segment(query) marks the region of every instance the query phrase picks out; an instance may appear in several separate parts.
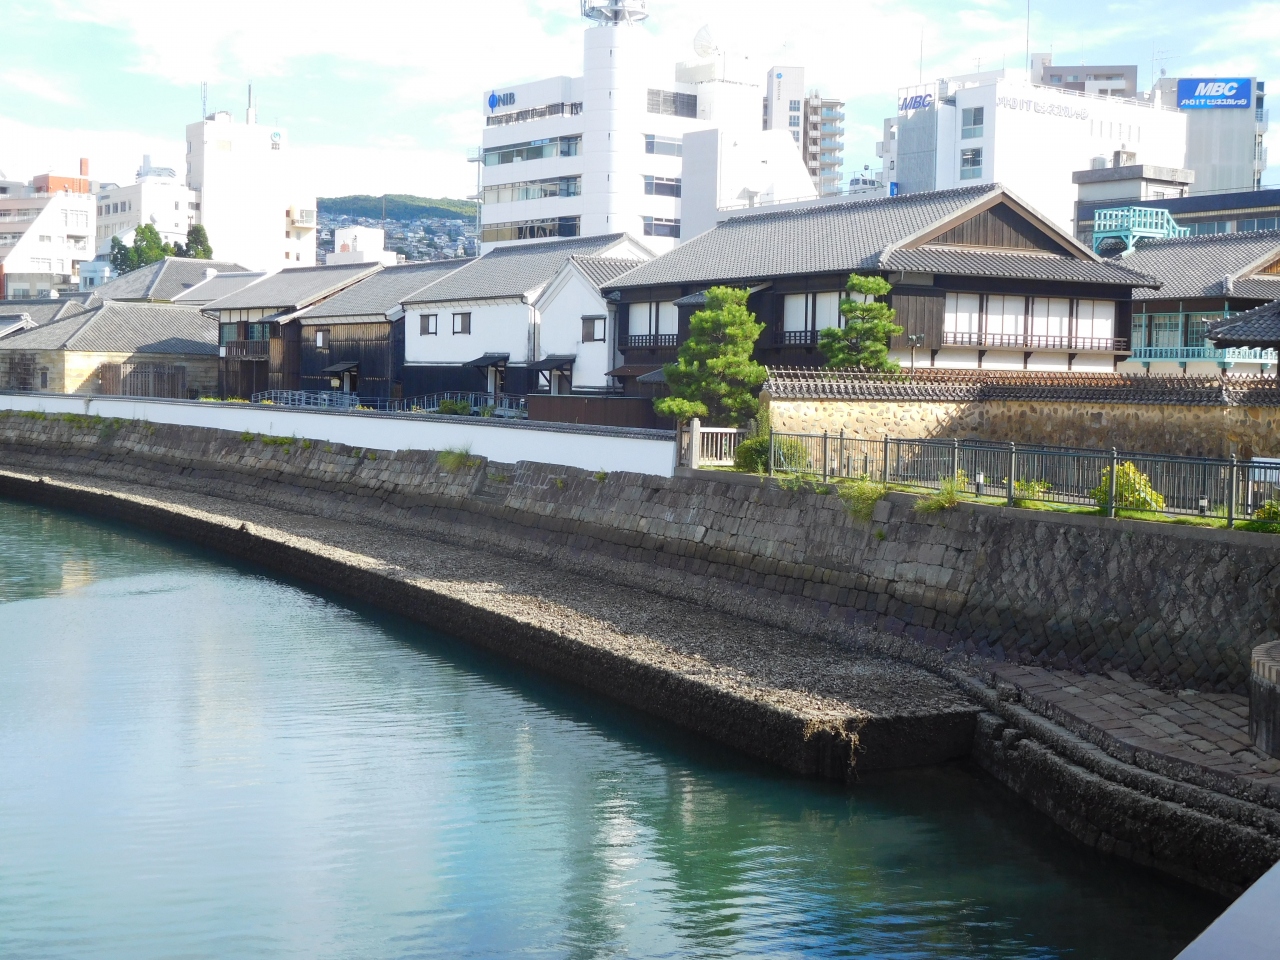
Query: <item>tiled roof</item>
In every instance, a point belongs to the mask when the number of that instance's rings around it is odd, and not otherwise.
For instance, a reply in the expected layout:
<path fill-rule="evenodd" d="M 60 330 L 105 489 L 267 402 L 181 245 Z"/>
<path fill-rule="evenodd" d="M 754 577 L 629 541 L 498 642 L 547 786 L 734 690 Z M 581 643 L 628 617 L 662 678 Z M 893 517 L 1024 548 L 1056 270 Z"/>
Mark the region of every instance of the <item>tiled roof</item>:
<path fill-rule="evenodd" d="M 883 251 L 958 212 L 1000 188 L 995 184 L 846 202 L 730 218 L 713 229 L 678 246 L 674 250 L 633 270 L 609 286 L 620 289 L 667 284 L 742 281 L 772 277 L 878 269 Z"/>
<path fill-rule="evenodd" d="M 378 264 L 344 264 L 329 266 L 287 268 L 207 304 L 204 309 L 211 311 L 230 309 L 261 309 L 292 312 L 318 301 L 381 269 Z"/>
<path fill-rule="evenodd" d="M 580 256 L 575 255 L 571 258 L 581 269 L 584 274 L 598 287 L 602 287 L 629 271 L 648 261 L 602 257 Z"/>
<path fill-rule="evenodd" d="M 1231 297 L 1266 300 L 1273 300 L 1280 299 L 1280 275 L 1255 275 L 1234 280 L 1232 284 Z"/>
<path fill-rule="evenodd" d="M 1227 294 L 1222 284 L 1226 276 L 1236 277 L 1244 270 L 1270 254 L 1280 259 L 1280 231 L 1259 231 L 1247 233 L 1206 235 L 1164 240 L 1141 241 L 1128 256 L 1112 258 L 1112 262 L 1156 278 L 1163 284 L 1159 290 L 1134 290 L 1134 299 L 1221 297 Z M 1236 285 L 1242 281 L 1235 281 L 1232 285 L 1234 295 L 1245 296 Z"/>
<path fill-rule="evenodd" d="M 0 350 L 59 350 L 112 353 L 154 353 L 216 356 L 218 352 L 216 325 L 195 307 L 165 304 L 148 304 L 111 301 L 94 310 L 63 319 L 0 340 Z"/>
<path fill-rule="evenodd" d="M 230 262 L 184 258 L 170 257 L 118 277 L 97 288 L 98 295 L 105 300 L 128 301 L 171 301 L 179 294 L 205 280 L 207 270 L 212 269 L 220 272 L 240 272 L 246 270 L 242 265 Z"/>
<path fill-rule="evenodd" d="M 432 286 L 417 297 L 406 299 L 404 303 L 423 303 L 521 297 L 546 284 L 571 255 L 595 256 L 624 240 L 625 233 L 602 236 L 556 240 L 497 248 L 476 259 Z"/>
<path fill-rule="evenodd" d="M 958 402 L 1009 400 L 1205 405 L 1280 405 L 1280 392 L 1273 377 L 1155 376 L 1102 373 L 1052 373 L 1048 372 L 917 369 L 916 373 L 878 374 L 811 368 L 771 368 L 764 389 L 775 399 L 880 400 Z"/>
<path fill-rule="evenodd" d="M 20 313 L 28 315 L 33 322 L 40 325 L 85 312 L 101 303 L 94 296 L 89 295 L 81 299 L 49 298 L 0 300 L 0 314 Z"/>
<path fill-rule="evenodd" d="M 1209 332 L 1209 338 L 1221 347 L 1275 347 L 1280 344 L 1280 300 L 1269 303 L 1233 316 L 1214 325 Z"/>
<path fill-rule="evenodd" d="M 265 272 L 242 271 L 220 273 L 188 289 L 175 297 L 173 302 L 189 305 L 203 305 L 242 289 L 266 276 Z"/>
<path fill-rule="evenodd" d="M 1128 263 L 1098 262 L 1051 254 L 1009 252 L 940 246 L 924 245 L 913 249 L 900 249 L 890 252 L 881 262 L 881 267 L 888 270 L 1029 279 L 1072 281 L 1133 287 L 1137 285 L 1158 286 L 1159 280 L 1128 268 Z"/>
<path fill-rule="evenodd" d="M 360 281 L 328 299 L 301 312 L 298 318 L 305 323 L 323 318 L 381 315 L 394 308 L 405 299 L 442 279 L 471 261 L 471 259 L 438 261 L 391 266 Z"/>

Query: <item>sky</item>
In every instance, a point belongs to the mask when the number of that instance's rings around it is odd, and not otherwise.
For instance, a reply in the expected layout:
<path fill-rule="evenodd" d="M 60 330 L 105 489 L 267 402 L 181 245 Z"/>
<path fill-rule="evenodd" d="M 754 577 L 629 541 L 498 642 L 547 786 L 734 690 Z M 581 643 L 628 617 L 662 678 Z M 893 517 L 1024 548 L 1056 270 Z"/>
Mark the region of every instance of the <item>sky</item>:
<path fill-rule="evenodd" d="M 321 196 L 396 193 L 463 198 L 475 191 L 475 168 L 464 159 L 482 131 L 481 93 L 496 87 L 582 70 L 582 29 L 577 0 L 485 0 L 481 4 L 425 0 L 369 0 L 359 3 L 318 0 L 217 0 L 204 4 L 149 4 L 120 0 L 0 0 L 5 56 L 0 64 L 0 173 L 20 181 L 42 172 L 76 173 L 80 156 L 89 157 L 92 178 L 130 184 L 145 152 L 154 164 L 183 169 L 184 126 L 201 118 L 200 82 L 208 82 L 208 109 L 230 109 L 242 121 L 249 81 L 253 83 L 260 121 L 287 128 L 305 186 Z M 894 113 L 897 87 L 946 75 L 1023 63 L 1027 32 L 1027 0 L 902 0 L 893 4 L 831 0 L 649 0 L 647 29 L 667 62 L 693 59 L 692 38 L 703 25 L 743 68 L 761 77 L 772 64 L 805 66 L 807 85 L 847 101 L 845 171 L 880 167 L 874 152 L 884 118 Z M 1031 1 L 1031 51 L 1052 50 L 1056 63 L 1138 64 L 1141 88 L 1164 66 L 1170 76 L 1256 76 L 1280 86 L 1280 0 L 1162 0 L 1158 2 Z M 1280 151 L 1263 180 L 1280 184 Z"/>

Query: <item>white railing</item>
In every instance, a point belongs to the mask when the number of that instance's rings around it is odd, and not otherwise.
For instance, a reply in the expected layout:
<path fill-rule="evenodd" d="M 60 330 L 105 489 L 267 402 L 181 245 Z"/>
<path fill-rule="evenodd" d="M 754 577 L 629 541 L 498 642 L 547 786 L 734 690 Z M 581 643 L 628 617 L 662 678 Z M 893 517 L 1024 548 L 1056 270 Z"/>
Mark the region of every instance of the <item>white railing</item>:
<path fill-rule="evenodd" d="M 681 430 L 680 445 L 682 461 L 694 468 L 709 466 L 732 466 L 738 445 L 747 437 L 748 431 L 740 428 L 702 426 L 699 419 L 694 418 Z"/>

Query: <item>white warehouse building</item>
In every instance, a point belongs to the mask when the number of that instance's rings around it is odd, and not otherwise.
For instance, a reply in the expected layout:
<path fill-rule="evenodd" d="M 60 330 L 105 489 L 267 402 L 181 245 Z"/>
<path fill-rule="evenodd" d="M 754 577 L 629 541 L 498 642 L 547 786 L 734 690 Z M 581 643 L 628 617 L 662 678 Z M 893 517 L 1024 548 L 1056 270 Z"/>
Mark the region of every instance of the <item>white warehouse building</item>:
<path fill-rule="evenodd" d="M 479 183 L 482 252 L 513 242 L 626 233 L 662 254 L 690 235 L 681 227 L 686 133 L 717 128 L 765 150 L 762 158 L 782 155 L 764 144 L 786 140 L 787 165 L 774 160 L 765 183 L 719 184 L 729 197 L 765 201 L 774 197 L 817 196 L 802 159 L 787 131 L 760 131 L 761 88 L 756 84 L 726 79 L 719 60 L 701 60 L 659 68 L 648 36 L 638 24 L 647 17 L 644 0 L 583 0 L 583 15 L 595 23 L 585 31 L 583 77 L 561 76 L 484 92 L 486 123 L 481 147 L 472 158 L 480 164 Z"/>

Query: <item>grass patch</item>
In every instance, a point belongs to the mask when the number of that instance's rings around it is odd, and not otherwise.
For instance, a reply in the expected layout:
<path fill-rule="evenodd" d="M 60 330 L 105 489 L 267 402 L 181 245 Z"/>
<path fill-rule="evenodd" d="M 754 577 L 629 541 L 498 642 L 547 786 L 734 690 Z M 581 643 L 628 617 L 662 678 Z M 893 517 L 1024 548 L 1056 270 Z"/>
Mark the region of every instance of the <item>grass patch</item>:
<path fill-rule="evenodd" d="M 604 483 L 608 477 L 608 472 L 601 470 L 593 474 L 593 478 L 599 483 Z"/>
<path fill-rule="evenodd" d="M 838 492 L 846 511 L 854 518 L 864 522 L 870 522 L 877 502 L 882 499 L 887 491 L 884 485 L 866 478 L 861 478 L 840 485 Z"/>
<path fill-rule="evenodd" d="M 478 466 L 482 462 L 480 458 L 472 455 L 468 447 L 450 448 L 438 452 L 436 456 L 437 461 L 442 468 L 448 472 L 455 473 Z"/>
<path fill-rule="evenodd" d="M 251 432 L 246 431 L 241 434 L 242 441 L 247 443 L 252 442 L 256 439 L 256 435 Z"/>
<path fill-rule="evenodd" d="M 946 478 L 940 481 L 938 490 L 922 497 L 916 502 L 914 510 L 920 513 L 935 513 L 954 508 L 961 501 L 960 486 L 954 478 Z"/>

